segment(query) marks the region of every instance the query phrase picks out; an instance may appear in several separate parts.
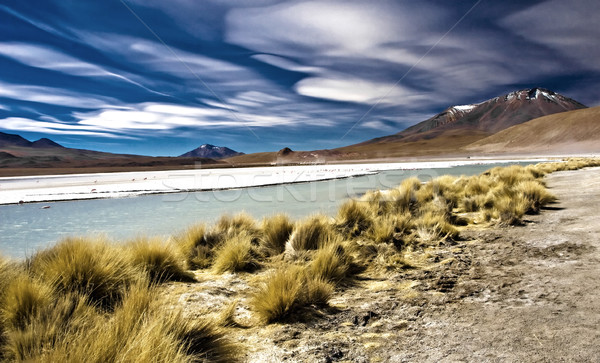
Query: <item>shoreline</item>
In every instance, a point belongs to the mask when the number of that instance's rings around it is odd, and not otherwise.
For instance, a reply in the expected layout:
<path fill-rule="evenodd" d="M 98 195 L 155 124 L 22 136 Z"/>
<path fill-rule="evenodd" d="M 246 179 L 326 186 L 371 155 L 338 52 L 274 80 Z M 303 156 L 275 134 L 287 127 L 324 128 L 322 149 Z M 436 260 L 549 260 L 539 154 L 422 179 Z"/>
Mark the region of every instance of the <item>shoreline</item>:
<path fill-rule="evenodd" d="M 441 168 L 450 168 L 458 166 L 509 163 L 528 161 L 539 162 L 548 160 L 539 158 L 521 159 L 476 159 L 407 162 L 395 163 L 331 164 L 213 169 L 179 170 L 132 172 L 34 176 L 18 177 L 0 177 L 0 205 L 16 205 L 26 203 L 36 203 L 133 197 L 145 195 L 167 194 L 238 189 L 341 179 L 370 175 L 389 170 L 415 170 Z"/>

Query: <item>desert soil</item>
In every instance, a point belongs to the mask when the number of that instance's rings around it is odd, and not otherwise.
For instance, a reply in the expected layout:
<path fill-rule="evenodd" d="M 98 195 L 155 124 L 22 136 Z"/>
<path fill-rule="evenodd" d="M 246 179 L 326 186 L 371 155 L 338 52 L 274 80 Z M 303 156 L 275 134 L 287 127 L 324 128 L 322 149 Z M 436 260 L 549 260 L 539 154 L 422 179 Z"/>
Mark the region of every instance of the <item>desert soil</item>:
<path fill-rule="evenodd" d="M 548 186 L 559 200 L 536 216 L 527 216 L 524 226 L 514 227 L 470 228 L 461 232 L 461 241 L 446 244 L 415 257 L 422 260 L 421 268 L 381 274 L 365 274 L 353 285 L 337 291 L 328 308 L 304 314 L 296 321 L 284 324 L 261 325 L 248 309 L 248 297 L 255 287 L 259 275 L 226 275 L 218 279 L 209 273 L 198 272 L 198 283 L 169 285 L 164 292 L 174 305 L 183 306 L 190 318 L 216 312 L 234 300 L 238 301 L 235 319 L 242 327 L 229 328 L 229 335 L 244 347 L 242 361 L 261 362 L 552 362 L 568 361 L 587 362 L 600 361 L 600 210 L 600 167 L 578 171 L 558 172 L 545 178 Z"/>

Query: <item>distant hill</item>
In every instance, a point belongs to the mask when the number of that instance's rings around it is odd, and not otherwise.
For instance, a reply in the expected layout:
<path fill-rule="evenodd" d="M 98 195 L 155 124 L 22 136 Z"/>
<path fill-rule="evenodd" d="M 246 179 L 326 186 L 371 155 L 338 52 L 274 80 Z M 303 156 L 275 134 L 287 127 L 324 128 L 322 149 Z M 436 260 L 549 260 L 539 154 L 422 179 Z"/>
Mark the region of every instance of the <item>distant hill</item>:
<path fill-rule="evenodd" d="M 11 147 L 37 147 L 41 148 L 46 147 L 62 147 L 62 146 L 46 138 L 42 138 L 34 142 L 32 142 L 24 138 L 19 135 L 0 132 L 0 148 Z"/>
<path fill-rule="evenodd" d="M 58 174 L 71 173 L 143 170 L 173 169 L 198 168 L 198 160 L 204 165 L 215 167 L 228 165 L 210 158 L 184 157 L 156 157 L 121 154 L 117 154 L 80 149 L 67 148 L 47 138 L 43 138 L 32 142 L 18 135 L 0 132 L 0 176 L 44 174 Z"/>
<path fill-rule="evenodd" d="M 600 152 L 600 106 L 584 109 L 544 116 L 503 130 L 493 135 L 480 140 L 464 148 L 472 152 L 495 153 L 579 153 Z"/>
<path fill-rule="evenodd" d="M 244 155 L 244 153 L 238 152 L 226 147 L 219 146 L 215 146 L 210 144 L 204 144 L 199 147 L 193 150 L 183 154 L 179 157 L 199 157 L 206 158 L 219 159 L 237 156 Z"/>

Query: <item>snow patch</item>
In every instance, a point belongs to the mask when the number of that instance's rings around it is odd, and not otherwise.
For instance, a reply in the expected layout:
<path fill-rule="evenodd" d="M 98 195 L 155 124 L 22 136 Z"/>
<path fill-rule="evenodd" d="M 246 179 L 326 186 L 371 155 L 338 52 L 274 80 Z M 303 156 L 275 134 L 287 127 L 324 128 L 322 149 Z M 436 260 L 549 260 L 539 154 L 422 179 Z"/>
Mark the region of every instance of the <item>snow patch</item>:
<path fill-rule="evenodd" d="M 469 112 L 473 110 L 476 106 L 477 105 L 470 104 L 468 105 L 459 105 L 453 106 L 454 109 L 465 112 Z"/>

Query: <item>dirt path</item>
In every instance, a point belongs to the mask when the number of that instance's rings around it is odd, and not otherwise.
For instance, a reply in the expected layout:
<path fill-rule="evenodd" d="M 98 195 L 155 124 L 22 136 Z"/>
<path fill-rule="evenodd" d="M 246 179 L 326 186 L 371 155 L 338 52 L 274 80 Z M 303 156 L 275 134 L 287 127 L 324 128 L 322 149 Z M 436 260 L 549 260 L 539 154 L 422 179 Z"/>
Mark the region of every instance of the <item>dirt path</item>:
<path fill-rule="evenodd" d="M 264 326 L 254 321 L 246 301 L 252 289 L 251 277 L 231 275 L 214 282 L 210 275 L 204 282 L 178 287 L 182 291 L 177 304 L 185 306 L 191 316 L 199 313 L 198 303 L 213 311 L 232 299 L 239 301 L 235 320 L 251 327 L 231 329 L 230 336 L 247 347 L 242 360 L 252 362 L 520 362 L 600 361 L 600 168 L 556 173 L 545 178 L 549 187 L 560 201 L 536 216 L 528 216 L 525 226 L 482 230 L 472 229 L 460 233 L 463 241 L 428 251 L 420 257 L 426 267 L 376 278 L 363 277 L 353 286 L 337 292 L 331 302 L 332 308 L 308 315 L 304 321 Z M 214 308 L 206 305 L 214 301 Z"/>
<path fill-rule="evenodd" d="M 473 246 L 473 267 L 456 286 L 469 285 L 476 293 L 456 303 L 441 306 L 423 317 L 421 327 L 403 336 L 406 349 L 389 359 L 396 361 L 488 361 L 496 362 L 569 361 L 600 361 L 600 232 L 600 168 L 556 173 L 547 177 L 548 186 L 560 201 L 540 215 L 529 218 L 526 226 L 467 234 L 482 241 Z"/>

